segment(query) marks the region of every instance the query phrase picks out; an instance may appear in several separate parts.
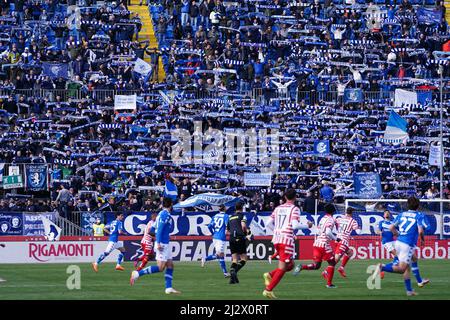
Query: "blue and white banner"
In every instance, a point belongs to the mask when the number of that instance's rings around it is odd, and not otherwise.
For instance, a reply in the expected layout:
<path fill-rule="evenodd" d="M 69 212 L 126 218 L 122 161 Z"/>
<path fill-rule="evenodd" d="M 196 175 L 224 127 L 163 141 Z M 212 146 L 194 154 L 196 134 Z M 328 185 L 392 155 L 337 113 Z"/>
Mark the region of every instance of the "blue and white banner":
<path fill-rule="evenodd" d="M 7 236 L 22 235 L 23 231 L 23 218 L 21 213 L 0 213 L 0 236 Z"/>
<path fill-rule="evenodd" d="M 69 67 L 67 63 L 55 63 L 43 62 L 42 65 L 42 73 L 47 76 L 54 78 L 60 77 L 64 78 L 68 78 L 69 72 Z"/>
<path fill-rule="evenodd" d="M 215 193 L 203 193 L 190 197 L 184 201 L 181 202 L 175 205 L 174 208 L 175 209 L 189 208 L 201 206 L 206 206 L 217 207 L 221 205 L 224 205 L 228 207 L 235 205 L 239 198 L 228 195 L 224 195 Z"/>
<path fill-rule="evenodd" d="M 417 102 L 422 105 L 425 106 L 432 102 L 432 92 L 430 91 L 422 91 L 417 93 Z"/>
<path fill-rule="evenodd" d="M 395 111 L 391 111 L 384 134 L 383 142 L 397 144 L 404 143 L 408 139 L 407 126 L 407 121 L 405 120 L 398 114 Z"/>
<path fill-rule="evenodd" d="M 36 214 L 28 213 L 23 213 L 23 235 L 26 236 L 43 236 L 44 234 L 44 225 L 43 225 L 41 217 L 43 216 L 48 219 L 54 222 L 56 218 L 56 214 L 52 212 L 47 213 Z"/>
<path fill-rule="evenodd" d="M 85 233 L 89 235 L 93 235 L 93 230 L 92 226 L 99 217 L 102 221 L 103 219 L 103 212 L 95 211 L 97 212 L 83 212 L 81 213 L 81 217 L 80 226 Z"/>
<path fill-rule="evenodd" d="M 345 89 L 344 94 L 344 103 L 359 103 L 364 102 L 364 95 L 362 89 Z"/>
<path fill-rule="evenodd" d="M 169 198 L 173 201 L 177 201 L 176 200 L 178 197 L 178 191 L 177 187 L 172 181 L 168 180 L 166 180 L 164 191 L 164 197 L 168 197 Z"/>
<path fill-rule="evenodd" d="M 271 185 L 272 174 L 270 173 L 256 173 L 244 172 L 244 182 L 245 186 L 263 186 L 270 187 Z"/>
<path fill-rule="evenodd" d="M 44 215 L 40 215 L 41 219 L 44 229 L 44 237 L 45 237 L 47 241 L 59 241 L 60 237 L 62 233 L 62 229 L 50 220 Z"/>
<path fill-rule="evenodd" d="M 417 18 L 419 23 L 428 24 L 426 25 L 438 24 L 441 22 L 442 18 L 442 10 L 439 9 L 435 9 L 427 8 L 419 6 L 417 9 Z"/>
<path fill-rule="evenodd" d="M 378 173 L 355 173 L 353 177 L 354 181 L 354 186 L 355 194 L 360 198 L 379 198 L 382 194 L 382 190 L 380 177 Z"/>
<path fill-rule="evenodd" d="M 26 176 L 26 189 L 32 191 L 39 191 L 48 190 L 48 168 L 46 164 L 26 164 L 25 170 Z"/>
<path fill-rule="evenodd" d="M 208 225 L 217 211 L 205 213 L 203 212 L 194 212 L 186 214 L 172 214 L 173 223 L 171 231 L 171 236 L 210 236 L 211 234 Z M 372 209 L 359 208 L 355 210 L 354 217 L 362 229 L 361 235 L 375 235 L 379 222 L 383 220 L 383 209 L 377 212 L 371 211 Z M 127 233 L 131 235 L 142 235 L 151 216 L 151 212 L 135 212 L 125 215 L 124 224 L 124 228 Z M 251 212 L 247 212 L 246 215 L 248 224 L 255 236 L 271 235 L 270 229 L 266 228 L 266 224 L 272 212 L 258 212 L 256 215 Z M 437 235 L 441 231 L 438 222 L 441 220 L 438 212 L 434 214 L 426 214 L 430 227 L 425 231 L 427 235 Z M 300 222 L 305 224 L 308 219 L 317 227 L 324 214 L 321 212 L 317 214 L 302 213 L 300 217 Z M 444 236 L 450 236 L 450 213 L 446 212 L 444 218 Z M 314 227 L 310 229 L 298 230 L 297 235 L 316 235 L 318 229 Z M 107 224 L 115 219 L 114 213 L 107 212 Z M 343 211 L 335 214 L 335 217 L 343 216 Z M 394 217 L 400 211 L 392 210 Z M 387 208 L 388 204 L 387 202 L 383 208 Z"/>
<path fill-rule="evenodd" d="M 317 155 L 328 155 L 330 152 L 330 144 L 329 140 L 318 140 L 314 142 L 314 154 Z"/>

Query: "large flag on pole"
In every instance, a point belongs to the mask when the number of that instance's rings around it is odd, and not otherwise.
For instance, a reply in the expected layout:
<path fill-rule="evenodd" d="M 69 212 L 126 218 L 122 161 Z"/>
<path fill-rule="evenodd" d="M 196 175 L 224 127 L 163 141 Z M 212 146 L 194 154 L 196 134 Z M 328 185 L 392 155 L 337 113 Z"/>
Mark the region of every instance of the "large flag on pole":
<path fill-rule="evenodd" d="M 405 120 L 399 115 L 395 111 L 391 111 L 384 134 L 384 138 L 380 140 L 386 143 L 390 143 L 397 144 L 404 143 L 408 139 L 407 126 L 407 121 Z"/>
<path fill-rule="evenodd" d="M 166 180 L 164 191 L 164 197 L 167 197 L 173 200 L 174 202 L 178 197 L 178 191 L 177 187 L 172 181 L 168 180 Z"/>
<path fill-rule="evenodd" d="M 62 229 L 50 220 L 44 216 L 40 214 L 44 229 L 44 235 L 47 241 L 58 241 L 60 238 L 62 231 Z"/>

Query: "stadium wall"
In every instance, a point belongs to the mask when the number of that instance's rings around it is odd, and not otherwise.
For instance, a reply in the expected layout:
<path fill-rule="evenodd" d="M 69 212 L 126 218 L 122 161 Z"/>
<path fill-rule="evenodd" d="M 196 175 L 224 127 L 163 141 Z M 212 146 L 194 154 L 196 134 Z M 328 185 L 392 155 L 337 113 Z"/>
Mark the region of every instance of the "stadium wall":
<path fill-rule="evenodd" d="M 107 237 L 61 237 L 61 241 L 49 242 L 40 237 L 9 236 L 0 238 L 5 247 L 0 249 L 0 263 L 81 263 L 92 262 L 103 252 L 107 245 Z M 199 261 L 203 257 L 212 253 L 214 249 L 212 244 L 211 237 L 201 236 L 175 236 L 172 240 L 172 253 L 175 261 Z M 387 259 L 389 255 L 382 249 L 379 237 L 369 236 L 358 236 L 351 240 L 350 247 L 354 249 L 353 259 Z M 427 236 L 425 245 L 419 248 L 418 255 L 420 259 L 450 259 L 450 240 L 439 240 L 433 236 Z M 251 260 L 267 260 L 274 252 L 270 237 L 261 236 L 256 238 L 249 245 L 247 254 Z M 312 247 L 314 240 L 314 236 L 302 236 L 297 239 L 297 260 L 312 260 Z M 126 249 L 125 260 L 129 262 L 141 254 L 140 245 L 141 237 L 130 236 L 121 238 Z M 106 258 L 106 262 L 114 262 L 117 258 L 118 251 L 114 251 L 111 255 Z M 227 260 L 230 260 L 230 255 L 227 247 Z"/>

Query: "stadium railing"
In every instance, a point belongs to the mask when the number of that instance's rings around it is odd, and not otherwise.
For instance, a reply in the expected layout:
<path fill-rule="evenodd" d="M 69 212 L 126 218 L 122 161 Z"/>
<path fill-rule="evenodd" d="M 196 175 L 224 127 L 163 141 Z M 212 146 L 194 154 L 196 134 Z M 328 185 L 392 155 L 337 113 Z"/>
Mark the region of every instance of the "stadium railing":
<path fill-rule="evenodd" d="M 270 101 L 283 100 L 291 102 L 298 102 L 303 101 L 307 104 L 311 105 L 323 102 L 342 102 L 343 96 L 336 91 L 286 91 L 288 92 L 278 91 L 273 89 L 269 91 L 261 88 L 256 88 L 246 91 L 236 91 L 232 92 L 228 91 L 212 90 L 180 90 L 180 97 L 191 99 L 209 99 L 220 98 L 226 96 L 237 96 L 254 99 L 258 103 L 267 103 Z M 96 101 L 103 101 L 107 98 L 114 98 L 115 95 L 134 95 L 159 94 L 160 90 L 131 90 L 101 89 L 88 90 L 84 88 L 77 89 L 0 89 L 0 97 L 5 98 L 11 95 L 18 99 L 21 95 L 27 98 L 39 98 L 46 99 L 50 102 L 59 101 L 79 100 L 83 99 L 90 98 Z M 394 99 L 394 91 L 364 91 L 364 101 L 366 102 L 384 99 Z M 432 99 L 437 100 L 438 93 L 433 92 Z M 445 91 L 443 95 L 448 95 L 450 92 Z"/>

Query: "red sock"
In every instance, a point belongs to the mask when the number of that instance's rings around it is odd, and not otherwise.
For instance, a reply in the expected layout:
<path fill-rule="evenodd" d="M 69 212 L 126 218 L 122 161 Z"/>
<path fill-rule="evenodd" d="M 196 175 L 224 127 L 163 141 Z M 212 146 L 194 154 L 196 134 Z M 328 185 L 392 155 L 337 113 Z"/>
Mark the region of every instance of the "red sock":
<path fill-rule="evenodd" d="M 312 264 L 302 265 L 301 270 L 315 270 L 316 264 L 314 263 L 310 263 Z"/>
<path fill-rule="evenodd" d="M 146 255 L 142 260 L 140 265 L 137 269 L 137 271 L 139 271 L 143 269 L 146 265 L 148 261 L 148 257 Z"/>
<path fill-rule="evenodd" d="M 348 262 L 350 258 L 347 254 L 345 254 L 342 259 L 341 266 L 342 267 L 344 268 L 345 266 Z"/>
<path fill-rule="evenodd" d="M 284 275 L 285 273 L 286 272 L 280 269 L 276 269 L 273 276 L 271 281 L 269 285 L 265 288 L 267 289 L 265 290 L 272 291 L 274 287 L 275 288 L 282 278 Z"/>
<path fill-rule="evenodd" d="M 275 269 L 269 272 L 269 275 L 273 278 L 275 274 L 278 269 L 279 268 Z"/>
<path fill-rule="evenodd" d="M 327 285 L 331 285 L 332 283 L 333 278 L 334 274 L 335 267 L 330 265 L 330 266 L 327 267 L 326 270 L 328 274 L 327 283 Z"/>

